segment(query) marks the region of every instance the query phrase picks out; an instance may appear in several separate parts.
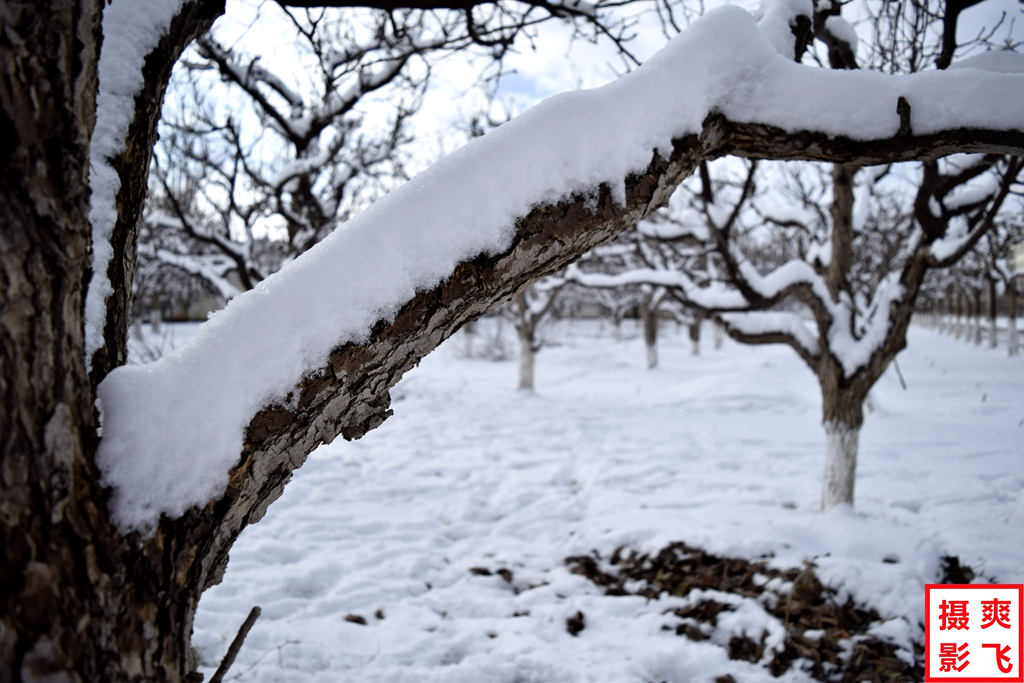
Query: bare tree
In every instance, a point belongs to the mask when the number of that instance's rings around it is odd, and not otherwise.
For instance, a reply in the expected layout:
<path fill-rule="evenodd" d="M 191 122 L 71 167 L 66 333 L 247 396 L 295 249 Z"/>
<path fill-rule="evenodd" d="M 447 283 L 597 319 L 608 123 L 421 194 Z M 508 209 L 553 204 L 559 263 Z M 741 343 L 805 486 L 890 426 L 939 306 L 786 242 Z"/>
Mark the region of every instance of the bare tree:
<path fill-rule="evenodd" d="M 519 342 L 519 363 L 518 390 L 530 392 L 534 391 L 535 363 L 536 354 L 540 351 L 543 345 L 539 330 L 541 324 L 550 313 L 564 284 L 564 280 L 557 277 L 548 277 L 521 289 L 514 297 L 509 309 L 513 318 Z"/>
<path fill-rule="evenodd" d="M 815 374 L 822 393 L 822 420 L 826 436 L 822 508 L 853 503 L 858 442 L 867 394 L 906 343 L 906 333 L 925 275 L 933 269 L 950 267 L 970 252 L 998 221 L 1006 199 L 1017 189 L 1023 166 L 1019 160 L 989 155 L 927 162 L 907 184 L 908 169 L 867 169 L 839 163 L 817 177 L 804 165 L 790 173 L 788 192 L 795 209 L 755 203 L 757 164 L 751 163 L 744 174 L 714 182 L 706 166 L 701 167 L 700 184 L 691 190 L 690 211 L 677 234 L 660 239 L 660 252 L 674 252 L 674 257 L 646 258 L 647 269 L 611 278 L 573 273 L 578 281 L 609 285 L 643 282 L 665 286 L 690 307 L 716 317 L 735 340 L 752 344 L 788 344 Z M 855 36 L 839 15 L 839 4 L 817 4 L 812 26 L 831 69 L 855 69 Z M 981 283 L 976 277 L 963 302 L 975 312 L 972 338 L 980 344 Z M 924 43 L 920 35 L 909 49 L 908 68 L 916 68 Z M 692 258 L 703 248 L 690 246 L 695 241 L 714 251 L 714 263 Z M 910 106 L 906 98 L 900 101 L 901 125 L 909 126 Z M 945 46 L 926 53 L 949 64 Z M 765 223 L 775 228 L 767 239 L 754 239 Z M 858 190 L 866 217 L 855 217 Z M 910 185 L 909 196 L 892 185 Z M 942 19 L 942 13 L 928 15 L 932 21 Z M 945 29 L 956 30 L 955 18 Z"/>
<path fill-rule="evenodd" d="M 246 291 L 307 249 L 404 178 L 408 123 L 418 110 L 435 62 L 453 53 L 473 51 L 488 58 L 480 79 L 498 77 L 504 57 L 519 37 L 555 15 L 533 13 L 528 5 L 522 11 L 466 12 L 415 9 L 379 10 L 360 14 L 281 8 L 281 21 L 290 21 L 302 51 L 313 64 L 311 73 L 281 72 L 273 60 L 263 60 L 220 43 L 212 33 L 200 37 L 174 70 L 174 100 L 163 120 L 155 154 L 153 208 L 144 219 L 152 226 L 142 234 L 140 260 L 155 260 L 179 269 L 186 267 L 198 278 L 210 276 L 215 287 L 228 277 Z M 149 247 L 146 237 L 170 231 L 178 232 L 177 249 Z M 382 105 L 367 114 L 367 100 L 388 100 L 386 126 L 379 121 Z M 615 37 L 623 28 L 594 22 Z M 210 267 L 210 254 L 220 252 L 216 267 Z"/>
<path fill-rule="evenodd" d="M 693 128 L 662 129 L 642 143 L 642 160 L 624 165 L 612 175 L 540 188 L 516 209 L 500 248 L 468 250 L 450 262 L 438 258 L 419 287 L 398 287 L 386 310 L 378 309 L 354 336 L 333 336 L 324 355 L 297 346 L 289 370 L 237 412 L 242 423 L 230 448 L 205 444 L 201 457 L 227 457 L 214 495 L 174 512 L 157 511 L 148 530 L 132 527 L 112 511 L 125 496 L 150 495 L 173 483 L 156 470 L 144 472 L 137 487 L 111 486 L 101 475 L 97 453 L 115 450 L 136 432 L 118 424 L 105 401 L 102 426 L 96 406 L 98 384 L 109 399 L 126 380 L 148 387 L 156 406 L 138 400 L 120 417 L 131 420 L 162 407 L 155 373 L 123 367 L 137 236 L 160 105 L 172 66 L 191 39 L 204 33 L 224 8 L 221 3 L 199 0 L 141 6 L 129 0 L 73 0 L 57 3 L 4 2 L 0 7 L 0 84 L 0 222 L 0 354 L 4 369 L 0 390 L 0 544 L 0 678 L 7 680 L 196 680 L 195 663 L 189 644 L 194 613 L 201 592 L 221 579 L 232 543 L 244 527 L 259 520 L 313 447 L 338 435 L 356 439 L 388 417 L 388 389 L 414 364 L 460 326 L 641 219 L 665 201 L 678 183 L 702 161 L 729 153 L 751 157 L 805 158 L 864 165 L 938 156 L 951 151 L 1024 154 L 1024 120 L 1013 115 L 1013 89 L 997 79 L 978 79 L 978 91 L 1008 114 L 998 126 L 943 77 L 918 92 L 917 107 L 941 102 L 948 115 L 943 124 L 901 134 L 863 117 L 856 137 L 772 115 L 778 95 L 750 89 L 742 111 L 725 107 L 701 111 Z M 236 300 L 205 329 L 231 335 L 241 350 L 253 350 L 263 341 L 249 330 L 276 286 L 302 270 L 297 267 Z M 564 126 L 564 120 L 541 114 L 511 122 L 494 138 L 536 156 L 564 153 L 536 144 L 536 127 Z M 171 424 L 131 454 L 165 464 L 182 462 L 166 439 L 188 434 L 208 420 L 197 400 L 195 422 Z M 733 28 L 749 38 L 743 48 L 771 50 L 748 15 L 736 8 L 717 13 L 702 30 Z M 232 390 L 223 367 L 189 365 L 196 359 L 184 352 L 162 368 L 182 368 L 179 379 Z M 729 94 L 748 86 L 746 77 L 689 59 L 682 63 L 710 82 L 727 77 Z M 835 111 L 834 97 L 805 86 L 800 91 L 817 113 Z M 514 5 L 551 13 L 580 13 L 582 5 L 542 1 Z M 489 140 L 458 157 L 479 161 L 495 149 Z M 895 117 L 894 99 L 876 91 L 867 97 Z M 694 40 L 683 47 L 695 58 L 718 45 Z M 506 5 L 461 4 L 463 12 L 505 11 Z M 318 260 L 330 243 L 306 253 L 303 267 Z M 264 368 L 250 364 L 231 370 L 257 376 Z M 403 212 L 406 207 L 396 199 L 379 212 Z M 791 17 L 783 26 L 803 26 L 808 17 Z M 594 93 L 577 96 L 593 112 Z M 565 152 L 564 164 L 582 163 L 578 156 Z M 270 323 L 278 328 L 289 323 L 284 314 Z M 331 269 L 331 262 L 312 271 L 319 277 Z M 436 170 L 418 186 L 440 179 Z M 617 136 L 600 144 L 622 145 Z"/>

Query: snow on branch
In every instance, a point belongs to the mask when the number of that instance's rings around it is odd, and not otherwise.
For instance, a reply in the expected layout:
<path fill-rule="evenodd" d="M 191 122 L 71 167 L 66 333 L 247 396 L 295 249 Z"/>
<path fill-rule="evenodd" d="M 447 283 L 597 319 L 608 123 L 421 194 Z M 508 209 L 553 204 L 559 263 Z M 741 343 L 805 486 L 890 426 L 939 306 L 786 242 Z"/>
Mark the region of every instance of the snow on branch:
<path fill-rule="evenodd" d="M 107 299 L 114 291 L 107 274 L 109 266 L 115 255 L 111 237 L 118 218 L 116 200 L 122 182 L 111 161 L 123 152 L 127 135 L 135 114 L 135 99 L 144 87 L 143 64 L 145 59 L 156 47 L 182 6 L 181 0 L 141 3 L 131 0 L 114 0 L 103 11 L 103 44 L 98 66 L 98 90 L 96 106 L 96 122 L 90 145 L 90 182 L 92 193 L 90 216 L 93 250 L 92 277 L 88 286 L 85 308 L 85 346 L 87 367 L 91 367 L 93 354 L 104 345 L 104 331 L 107 315 Z"/>
<path fill-rule="evenodd" d="M 748 311 L 735 313 L 723 313 L 718 316 L 731 334 L 739 336 L 749 343 L 753 343 L 761 339 L 772 342 L 781 341 L 796 344 L 801 356 L 806 359 L 812 359 L 820 354 L 821 350 L 819 341 L 815 334 L 808 328 L 807 323 L 799 314 L 791 312 L 765 311 Z"/>
<path fill-rule="evenodd" d="M 111 0 L 103 11 L 102 29 L 104 37 L 98 65 L 96 120 L 90 143 L 90 174 L 91 204 L 89 218 L 92 231 L 93 262 L 85 300 L 85 342 L 86 364 L 93 382 L 99 381 L 108 370 L 124 362 L 134 244 L 142 209 L 156 129 L 164 91 L 173 64 L 189 42 L 208 28 L 223 9 L 223 4 L 198 0 L 153 0 L 141 3 L 134 0 Z"/>
<path fill-rule="evenodd" d="M 957 72 L 899 77 L 868 73 L 834 73 L 790 63 L 763 40 L 750 14 L 729 6 L 708 14 L 642 67 L 604 88 L 555 96 L 439 162 L 355 218 L 204 324 L 190 344 L 148 366 L 122 367 L 109 374 L 99 388 L 104 430 L 97 461 L 112 492 L 112 511 L 123 529 L 152 529 L 162 514 L 173 518 L 227 496 L 232 503 L 215 509 L 266 503 L 262 488 L 273 471 L 284 481 L 312 447 L 339 434 L 355 439 L 388 415 L 388 389 L 411 366 L 463 323 L 635 223 L 667 200 L 672 190 L 700 161 L 729 153 L 842 161 L 907 159 L 956 147 L 964 151 L 1024 151 L 1024 76 Z M 908 97 L 914 113 L 912 134 L 899 138 L 898 97 Z M 770 277 L 764 287 L 783 286 Z"/>

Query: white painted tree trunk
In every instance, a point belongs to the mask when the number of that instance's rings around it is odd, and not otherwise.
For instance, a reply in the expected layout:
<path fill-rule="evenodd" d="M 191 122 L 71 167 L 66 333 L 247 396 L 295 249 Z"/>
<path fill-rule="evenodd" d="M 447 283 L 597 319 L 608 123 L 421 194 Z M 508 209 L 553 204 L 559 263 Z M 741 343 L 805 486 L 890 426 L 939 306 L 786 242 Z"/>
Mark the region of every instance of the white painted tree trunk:
<path fill-rule="evenodd" d="M 645 343 L 646 353 L 646 366 L 649 370 L 657 367 L 658 362 L 657 347 L 655 343 Z"/>
<path fill-rule="evenodd" d="M 853 505 L 859 435 L 860 428 L 837 422 L 825 422 L 824 427 L 826 439 L 825 444 L 825 459 L 821 506 L 824 511 L 842 504 Z"/>
<path fill-rule="evenodd" d="M 517 388 L 521 391 L 527 391 L 532 392 L 534 389 L 534 376 L 535 354 L 533 343 L 532 334 L 519 332 L 520 346 L 519 383 Z"/>
<path fill-rule="evenodd" d="M 149 316 L 150 329 L 153 334 L 158 334 L 161 332 L 162 322 L 162 306 L 156 305 L 150 309 Z"/>

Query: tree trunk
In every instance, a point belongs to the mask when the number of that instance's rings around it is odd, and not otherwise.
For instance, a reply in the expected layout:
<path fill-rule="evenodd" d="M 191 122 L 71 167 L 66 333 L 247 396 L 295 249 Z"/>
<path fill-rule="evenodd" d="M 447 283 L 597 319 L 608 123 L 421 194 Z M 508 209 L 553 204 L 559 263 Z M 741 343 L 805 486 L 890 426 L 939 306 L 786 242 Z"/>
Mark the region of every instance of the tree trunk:
<path fill-rule="evenodd" d="M 518 389 L 521 391 L 534 391 L 534 384 L 535 349 L 532 331 L 524 328 L 519 328 L 520 356 Z"/>
<path fill-rule="evenodd" d="M 656 310 L 651 310 L 652 297 L 650 293 L 645 293 L 640 306 L 646 355 L 646 366 L 648 370 L 656 368 L 658 363 L 657 346 L 657 340 L 658 326 L 659 322 Z"/>
<path fill-rule="evenodd" d="M 689 338 L 691 341 L 691 355 L 696 356 L 700 355 L 700 342 L 701 324 L 702 322 L 700 317 L 695 317 L 689 326 Z"/>
<path fill-rule="evenodd" d="M 979 287 L 974 288 L 973 315 L 973 341 L 975 345 L 981 345 L 983 338 L 983 326 L 981 321 L 982 317 L 982 289 Z"/>
<path fill-rule="evenodd" d="M 94 121 L 101 2 L 63 3 L 5 3 L 0 54 L 0 270 L 0 440 L 0 660 L 0 681 L 92 681 L 181 680 L 192 664 L 188 655 L 191 618 L 201 588 L 187 563 L 175 566 L 179 546 L 158 533 L 150 543 L 130 543 L 111 523 L 94 458 L 98 440 L 94 397 L 85 364 L 84 301 L 86 275 L 91 267 L 88 176 L 89 140 Z"/>
<path fill-rule="evenodd" d="M 713 330 L 714 348 L 717 350 L 721 349 L 724 343 L 724 329 L 722 324 L 716 319 L 713 324 Z"/>
<path fill-rule="evenodd" d="M 519 373 L 518 390 L 523 391 L 534 391 L 534 376 L 535 354 L 537 349 L 535 341 L 536 320 L 532 320 L 524 289 L 515 294 L 514 300 L 517 316 L 516 328 L 520 346 L 519 363 Z"/>
<path fill-rule="evenodd" d="M 1012 277 L 1009 282 L 1007 289 L 1009 300 L 1008 305 L 1009 327 L 1008 350 L 1008 355 L 1013 356 L 1019 354 L 1019 340 L 1017 326 L 1017 277 Z"/>
<path fill-rule="evenodd" d="M 997 348 L 998 344 L 997 311 L 997 301 L 996 282 L 994 278 L 990 277 L 987 280 L 988 289 L 987 290 L 987 299 L 989 326 L 989 344 L 990 348 Z"/>
<path fill-rule="evenodd" d="M 824 423 L 825 439 L 825 461 L 821 505 L 823 511 L 842 504 L 853 505 L 859 435 L 860 427 L 837 421 Z"/>
<path fill-rule="evenodd" d="M 161 334 L 162 316 L 162 307 L 159 302 L 152 302 L 149 313 L 150 332 L 154 334 Z"/>
<path fill-rule="evenodd" d="M 953 328 L 953 335 L 955 339 L 960 339 L 962 335 L 963 295 L 958 292 L 955 297 L 954 319 Z"/>
<path fill-rule="evenodd" d="M 462 326 L 463 340 L 463 354 L 465 358 L 472 358 L 474 350 L 474 339 L 476 334 L 475 325 L 475 321 L 471 321 Z"/>
<path fill-rule="evenodd" d="M 954 331 L 955 307 L 955 303 L 954 294 L 952 286 L 947 286 L 945 298 L 945 316 L 944 331 L 946 334 L 953 335 Z"/>
<path fill-rule="evenodd" d="M 850 388 L 845 382 L 843 372 L 837 363 L 829 363 L 828 367 L 821 368 L 819 373 L 823 402 L 823 417 L 822 422 L 825 434 L 825 455 L 821 501 L 821 510 L 827 510 L 838 505 L 853 505 L 855 484 L 859 434 L 863 421 L 864 394 Z"/>

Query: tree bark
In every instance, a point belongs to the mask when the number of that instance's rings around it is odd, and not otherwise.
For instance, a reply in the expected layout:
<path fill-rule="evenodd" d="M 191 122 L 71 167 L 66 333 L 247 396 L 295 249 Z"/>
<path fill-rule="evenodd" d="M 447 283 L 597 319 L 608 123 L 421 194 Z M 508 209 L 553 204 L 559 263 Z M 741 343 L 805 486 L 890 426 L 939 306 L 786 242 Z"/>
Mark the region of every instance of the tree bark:
<path fill-rule="evenodd" d="M 688 332 L 691 343 L 691 355 L 696 356 L 700 355 L 700 342 L 702 318 L 696 314 L 694 320 L 690 323 Z"/>
<path fill-rule="evenodd" d="M 0 680 L 122 681 L 180 679 L 187 667 L 192 601 L 183 592 L 196 589 L 190 576 L 178 576 L 162 554 L 149 554 L 123 537 L 107 518 L 106 499 L 93 458 L 98 440 L 92 390 L 85 368 L 84 293 L 91 262 L 88 177 L 89 139 L 93 126 L 102 3 L 5 3 L 0 48 L 0 241 L 0 362 L 5 370 L 0 379 L 0 657 Z"/>
<path fill-rule="evenodd" d="M 657 344 L 658 325 L 659 323 L 657 311 L 652 309 L 652 293 L 646 292 L 643 296 L 640 308 L 642 322 L 645 351 L 646 368 L 649 370 L 656 368 L 658 363 Z"/>

